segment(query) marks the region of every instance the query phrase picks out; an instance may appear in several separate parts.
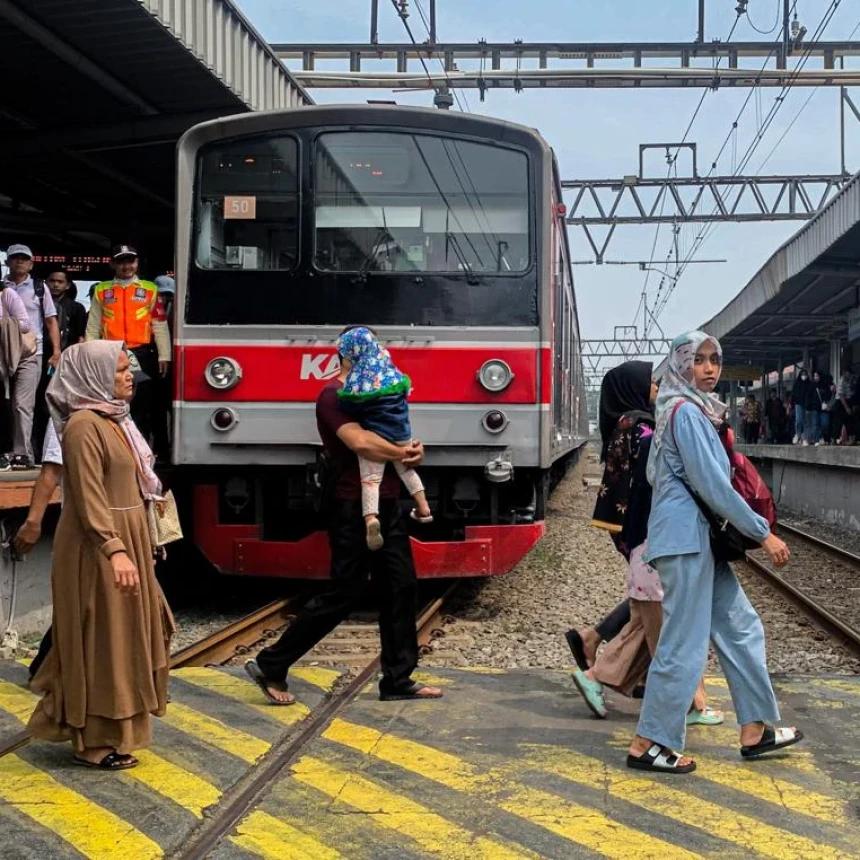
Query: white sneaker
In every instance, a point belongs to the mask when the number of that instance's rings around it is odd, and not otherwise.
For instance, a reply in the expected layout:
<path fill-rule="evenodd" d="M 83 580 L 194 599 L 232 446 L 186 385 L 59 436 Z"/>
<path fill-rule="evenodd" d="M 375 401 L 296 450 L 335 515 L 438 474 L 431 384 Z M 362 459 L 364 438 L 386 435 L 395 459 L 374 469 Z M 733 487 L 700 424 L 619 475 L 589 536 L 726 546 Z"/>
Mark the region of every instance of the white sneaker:
<path fill-rule="evenodd" d="M 803 447 L 807 447 L 811 444 L 807 441 L 805 440 L 801 443 Z"/>
<path fill-rule="evenodd" d="M 792 444 L 796 445 L 798 444 L 800 440 L 798 435 L 795 435 L 792 441 Z"/>

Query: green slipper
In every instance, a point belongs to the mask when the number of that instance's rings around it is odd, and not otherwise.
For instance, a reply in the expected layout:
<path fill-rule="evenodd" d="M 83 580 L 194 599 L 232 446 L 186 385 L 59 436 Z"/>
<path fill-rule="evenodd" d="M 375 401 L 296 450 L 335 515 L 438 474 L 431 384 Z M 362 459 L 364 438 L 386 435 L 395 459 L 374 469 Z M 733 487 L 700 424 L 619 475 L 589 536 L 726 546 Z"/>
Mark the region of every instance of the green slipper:
<path fill-rule="evenodd" d="M 573 681 L 581 694 L 587 705 L 596 717 L 603 719 L 607 716 L 607 712 L 602 685 L 595 681 L 590 680 L 580 669 L 576 669 L 572 674 Z"/>
<path fill-rule="evenodd" d="M 689 712 L 686 716 L 686 725 L 699 725 L 714 726 L 722 724 L 725 719 L 723 712 L 714 709 L 707 706 L 703 712 L 696 709 Z"/>

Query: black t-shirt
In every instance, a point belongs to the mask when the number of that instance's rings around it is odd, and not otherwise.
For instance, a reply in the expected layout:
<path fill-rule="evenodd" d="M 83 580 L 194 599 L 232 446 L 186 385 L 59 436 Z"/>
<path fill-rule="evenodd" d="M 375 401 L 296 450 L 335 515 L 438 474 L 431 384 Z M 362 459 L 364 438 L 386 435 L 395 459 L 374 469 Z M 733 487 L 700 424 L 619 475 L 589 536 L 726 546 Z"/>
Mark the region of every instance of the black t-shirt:
<path fill-rule="evenodd" d="M 322 389 L 316 401 L 316 415 L 318 431 L 324 447 L 330 456 L 337 479 L 334 495 L 340 500 L 361 500 L 361 487 L 357 455 L 348 448 L 337 435 L 337 431 L 343 426 L 350 423 L 357 423 L 355 418 L 342 410 L 337 393 L 342 383 L 338 380 L 333 380 Z M 400 494 L 400 480 L 390 462 L 386 467 L 380 489 L 380 499 L 397 499 Z"/>

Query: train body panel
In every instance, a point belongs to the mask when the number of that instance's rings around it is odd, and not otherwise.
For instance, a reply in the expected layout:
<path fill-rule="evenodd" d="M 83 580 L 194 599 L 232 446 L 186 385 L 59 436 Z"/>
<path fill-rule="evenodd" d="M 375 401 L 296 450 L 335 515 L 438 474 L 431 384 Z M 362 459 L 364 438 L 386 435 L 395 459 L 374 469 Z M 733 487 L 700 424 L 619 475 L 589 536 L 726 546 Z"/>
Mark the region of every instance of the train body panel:
<path fill-rule="evenodd" d="M 321 388 L 339 372 L 333 343 L 345 324 L 370 324 L 413 384 L 410 405 L 414 435 L 425 443 L 427 457 L 421 471 L 436 520 L 432 527 L 414 531 L 413 546 L 419 576 L 475 576 L 507 573 L 542 535 L 547 492 L 587 436 L 576 311 L 557 169 L 549 147 L 535 132 L 508 123 L 421 110 L 347 106 L 251 115 L 203 124 L 188 133 L 179 145 L 178 274 L 174 459 L 193 510 L 195 543 L 218 568 L 227 573 L 319 578 L 327 575 L 328 549 L 314 505 L 319 444 L 313 404 Z"/>

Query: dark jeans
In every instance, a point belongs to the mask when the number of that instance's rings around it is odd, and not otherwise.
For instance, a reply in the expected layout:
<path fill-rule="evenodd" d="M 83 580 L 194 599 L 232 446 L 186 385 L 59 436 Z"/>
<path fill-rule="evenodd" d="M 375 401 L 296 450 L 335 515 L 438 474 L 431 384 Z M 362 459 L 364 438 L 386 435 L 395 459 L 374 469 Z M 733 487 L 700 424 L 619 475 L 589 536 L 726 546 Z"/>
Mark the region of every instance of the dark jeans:
<path fill-rule="evenodd" d="M 744 434 L 746 444 L 757 444 L 760 436 L 760 422 L 751 422 L 747 421 L 745 425 L 745 430 Z"/>
<path fill-rule="evenodd" d="M 329 542 L 332 555 L 330 584 L 324 592 L 312 598 L 275 644 L 262 650 L 257 657 L 257 662 L 266 679 L 285 681 L 290 667 L 345 619 L 366 588 L 369 574 L 378 591 L 382 678 L 379 687 L 382 693 L 396 692 L 408 686 L 418 660 L 418 645 L 416 627 L 416 597 L 417 583 L 405 517 L 395 500 L 381 500 L 379 516 L 384 545 L 379 551 L 371 552 L 366 545 L 366 531 L 360 501 L 335 500 L 329 527 Z"/>
<path fill-rule="evenodd" d="M 630 620 L 631 615 L 629 601 L 626 599 L 620 603 L 595 626 L 595 630 L 597 631 L 603 641 L 609 642 L 618 635 L 622 629 Z"/>
<path fill-rule="evenodd" d="M 135 384 L 134 396 L 131 406 L 131 416 L 147 443 L 151 445 L 152 421 L 152 416 L 155 399 L 155 390 L 160 380 L 159 376 L 157 352 L 153 345 L 146 345 L 132 350 L 137 358 L 143 372 L 149 376 L 149 380 Z"/>
<path fill-rule="evenodd" d="M 36 392 L 32 436 L 32 443 L 35 463 L 41 463 L 45 436 L 50 417 L 45 394 L 51 378 L 47 374 L 48 366 L 46 362 L 43 366 L 43 374 Z"/>
<path fill-rule="evenodd" d="M 52 627 L 49 627 L 42 639 L 36 656 L 32 661 L 29 667 L 29 672 L 30 678 L 34 677 L 36 673 L 44 661 L 52 646 Z"/>

